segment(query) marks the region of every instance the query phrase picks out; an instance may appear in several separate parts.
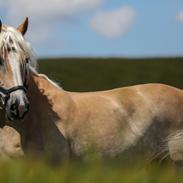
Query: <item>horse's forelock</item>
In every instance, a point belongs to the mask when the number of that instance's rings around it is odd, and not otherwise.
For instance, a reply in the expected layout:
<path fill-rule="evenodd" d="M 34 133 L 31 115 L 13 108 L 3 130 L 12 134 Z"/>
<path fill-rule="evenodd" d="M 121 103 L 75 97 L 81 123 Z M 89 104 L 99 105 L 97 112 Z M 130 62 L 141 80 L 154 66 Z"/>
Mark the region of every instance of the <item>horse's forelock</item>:
<path fill-rule="evenodd" d="M 14 48 L 16 52 L 20 53 L 22 58 L 26 58 L 29 59 L 29 66 L 35 69 L 36 71 L 37 65 L 37 61 L 35 57 L 35 55 L 29 43 L 25 41 L 25 40 L 21 34 L 17 30 L 12 27 L 9 27 L 4 25 L 0 34 L 0 50 L 7 50 L 7 52 L 9 48 L 12 47 Z"/>

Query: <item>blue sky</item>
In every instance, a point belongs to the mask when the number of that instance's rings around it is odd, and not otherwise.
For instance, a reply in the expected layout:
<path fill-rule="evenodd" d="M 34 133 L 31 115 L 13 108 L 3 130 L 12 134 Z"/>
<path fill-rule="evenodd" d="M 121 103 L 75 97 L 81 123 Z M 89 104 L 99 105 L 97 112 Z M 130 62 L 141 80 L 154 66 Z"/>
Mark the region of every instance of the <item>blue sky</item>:
<path fill-rule="evenodd" d="M 153 57 L 160 56 L 183 56 L 183 0 L 155 0 L 151 1 L 143 0 L 79 0 L 34 0 L 30 1 L 20 0 L 9 0 L 5 2 L 0 2 L 0 16 L 3 22 L 14 26 L 21 22 L 28 15 L 30 20 L 29 30 L 26 38 L 31 44 L 38 56 L 42 57 L 53 56 L 100 56 L 104 57 L 111 56 L 140 57 L 149 56 Z"/>

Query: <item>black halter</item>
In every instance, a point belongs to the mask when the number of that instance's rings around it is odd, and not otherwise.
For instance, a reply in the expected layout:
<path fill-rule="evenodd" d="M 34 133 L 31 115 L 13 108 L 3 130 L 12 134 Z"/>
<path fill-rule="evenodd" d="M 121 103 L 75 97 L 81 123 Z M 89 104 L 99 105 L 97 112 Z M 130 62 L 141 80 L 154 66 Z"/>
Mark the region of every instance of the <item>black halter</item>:
<path fill-rule="evenodd" d="M 24 90 L 22 91 L 27 92 L 27 87 L 22 85 L 18 86 L 16 86 L 9 89 L 6 89 L 2 87 L 0 87 L 0 93 L 3 93 L 5 95 L 9 95 L 13 92 L 19 90 Z"/>
<path fill-rule="evenodd" d="M 6 89 L 2 87 L 0 87 L 0 106 L 3 108 L 5 108 L 7 102 L 9 98 L 11 93 L 16 91 L 19 90 L 23 90 L 26 94 L 27 92 L 27 86 L 25 85 L 18 85 L 20 86 L 16 86 L 9 89 Z"/>

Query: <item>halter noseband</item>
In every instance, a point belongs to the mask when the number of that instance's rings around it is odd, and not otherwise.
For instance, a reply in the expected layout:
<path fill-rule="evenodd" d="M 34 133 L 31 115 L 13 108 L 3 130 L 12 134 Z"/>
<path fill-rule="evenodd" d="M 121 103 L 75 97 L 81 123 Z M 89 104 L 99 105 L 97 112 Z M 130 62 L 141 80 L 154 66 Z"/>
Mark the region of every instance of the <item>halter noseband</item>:
<path fill-rule="evenodd" d="M 6 89 L 2 87 L 0 87 L 0 93 L 3 93 L 5 95 L 9 95 L 13 92 L 19 90 L 24 90 L 22 91 L 27 92 L 27 87 L 26 87 L 22 85 L 18 86 L 16 86 L 9 89 Z"/>
<path fill-rule="evenodd" d="M 23 90 L 26 94 L 27 92 L 27 86 L 25 85 L 18 85 L 20 86 L 16 86 L 9 89 L 6 89 L 2 87 L 0 87 L 0 105 L 3 109 L 5 107 L 7 102 L 9 98 L 11 93 L 16 91 L 19 90 Z"/>

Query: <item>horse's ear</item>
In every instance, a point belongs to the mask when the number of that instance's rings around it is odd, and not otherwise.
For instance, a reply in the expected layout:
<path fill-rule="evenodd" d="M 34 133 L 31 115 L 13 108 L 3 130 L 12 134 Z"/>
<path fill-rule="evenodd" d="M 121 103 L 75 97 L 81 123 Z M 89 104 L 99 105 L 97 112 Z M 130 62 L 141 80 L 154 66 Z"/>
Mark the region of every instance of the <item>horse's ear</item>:
<path fill-rule="evenodd" d="M 2 29 L 2 23 L 0 19 L 0 33 Z"/>
<path fill-rule="evenodd" d="M 17 30 L 23 34 L 21 35 L 25 35 L 26 32 L 28 27 L 28 17 L 26 17 L 26 18 L 22 24 L 18 26 Z"/>

